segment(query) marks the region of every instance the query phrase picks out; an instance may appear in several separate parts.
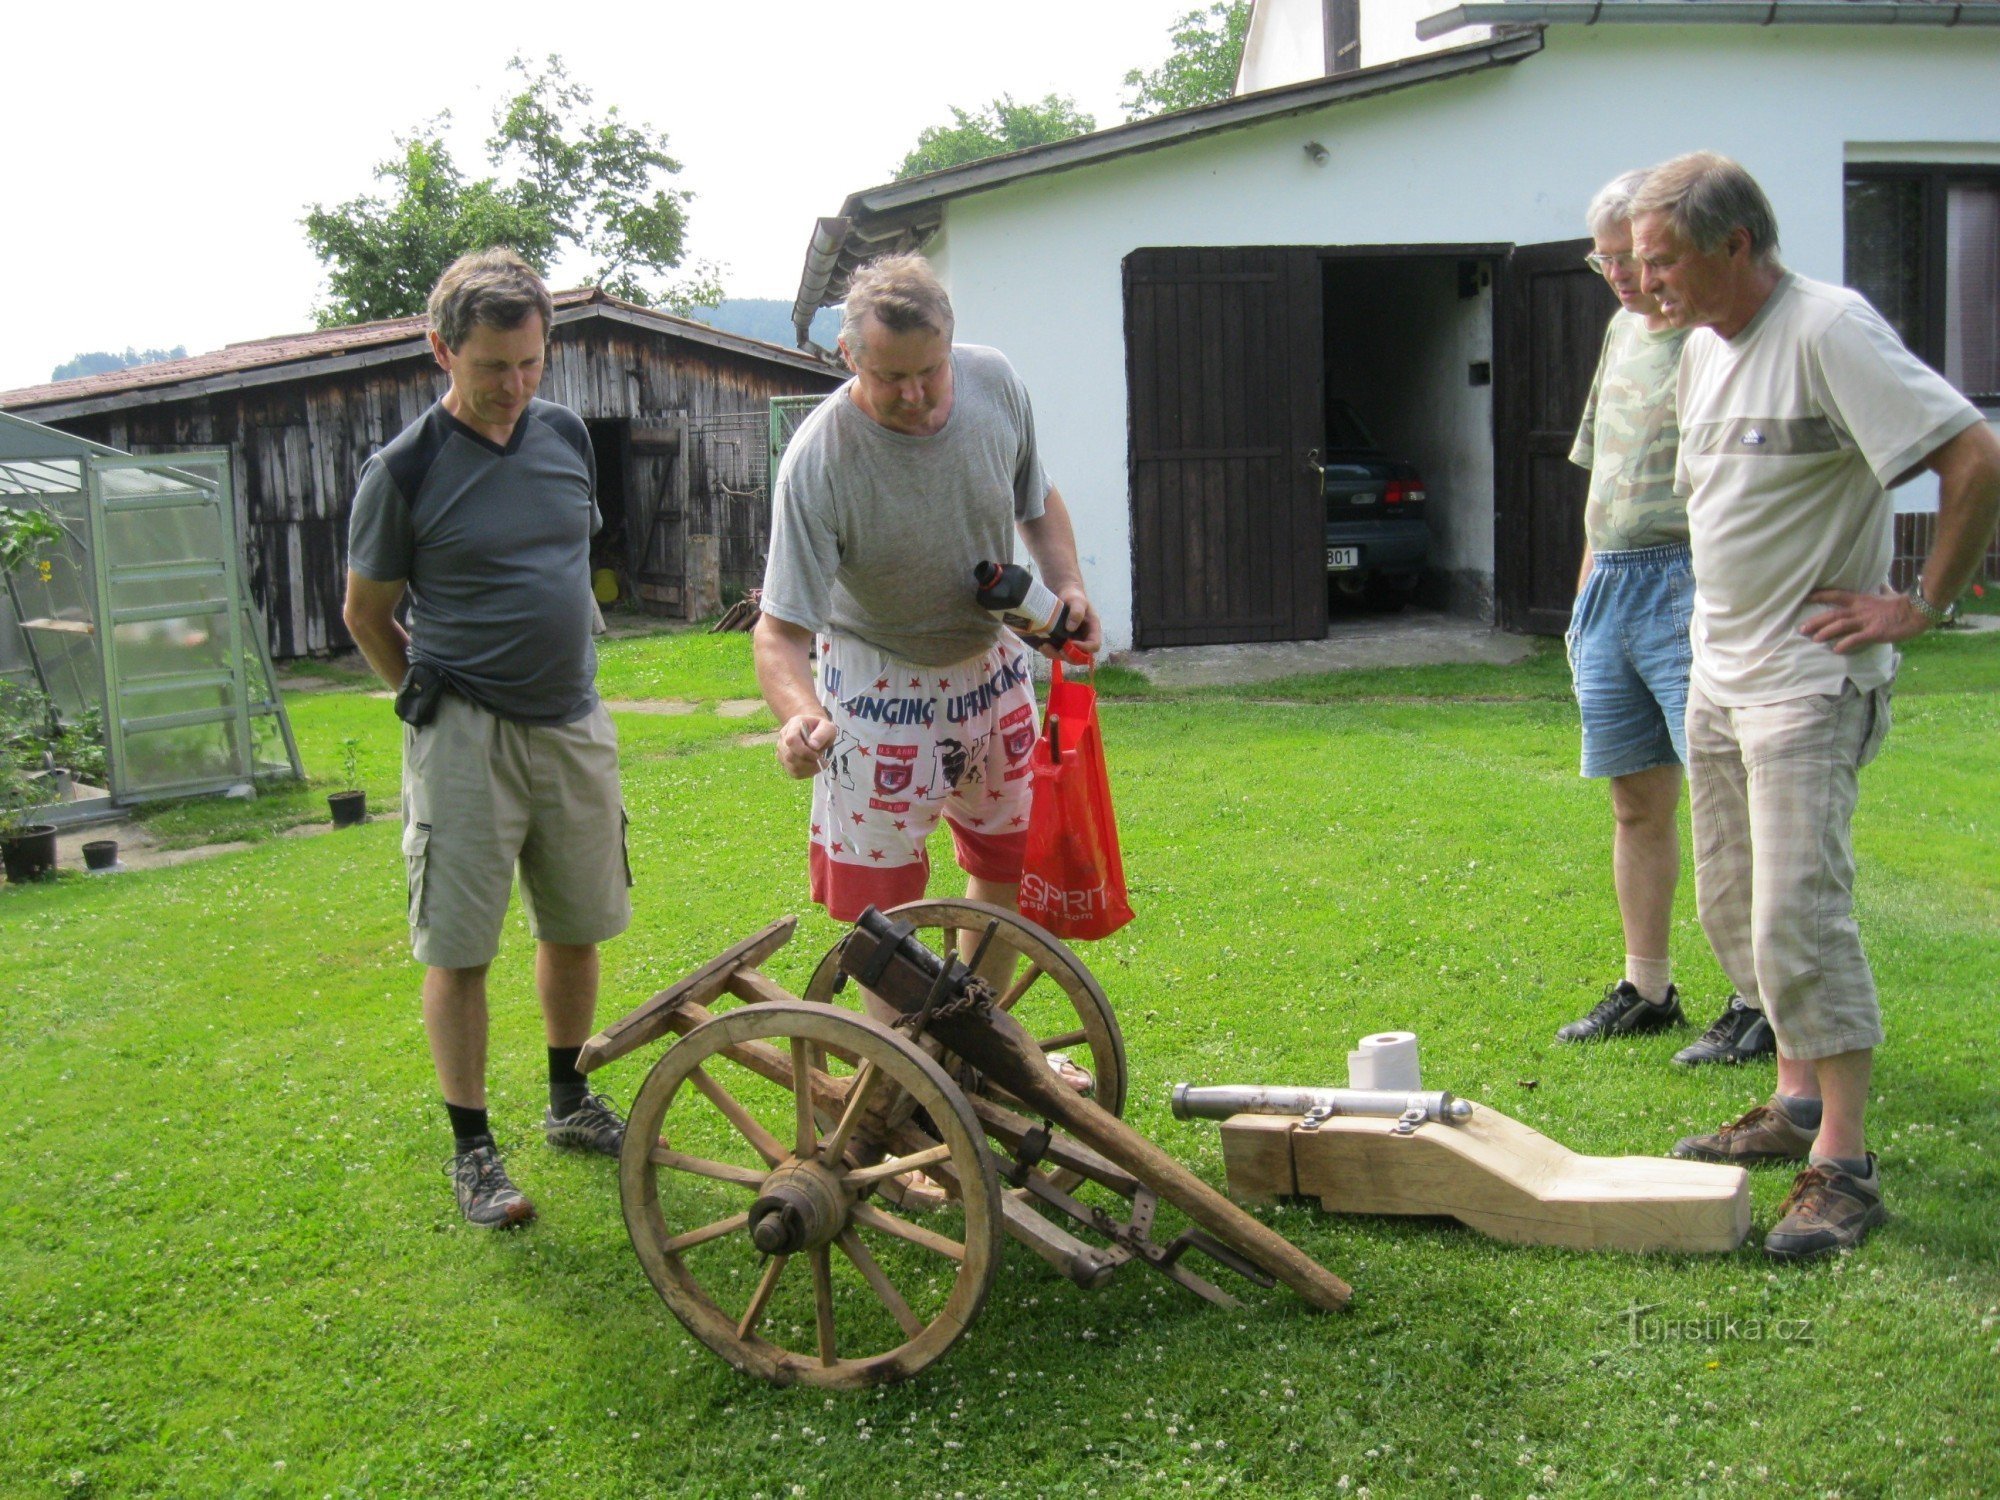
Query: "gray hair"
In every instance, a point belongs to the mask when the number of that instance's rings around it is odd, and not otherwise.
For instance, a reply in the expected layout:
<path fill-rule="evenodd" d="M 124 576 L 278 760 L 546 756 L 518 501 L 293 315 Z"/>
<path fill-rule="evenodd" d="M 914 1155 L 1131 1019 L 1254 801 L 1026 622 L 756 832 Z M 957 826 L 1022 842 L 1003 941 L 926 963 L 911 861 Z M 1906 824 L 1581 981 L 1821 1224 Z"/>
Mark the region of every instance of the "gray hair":
<path fill-rule="evenodd" d="M 929 262 L 919 254 L 901 254 L 872 260 L 854 274 L 844 304 L 840 335 L 850 352 L 858 354 L 864 348 L 860 329 L 871 313 L 889 332 L 904 333 L 922 328 L 941 334 L 949 341 L 955 326 L 950 299 Z"/>
<path fill-rule="evenodd" d="M 1662 213 L 1677 235 L 1705 254 L 1717 252 L 1737 227 L 1748 232 L 1752 259 L 1776 266 L 1779 243 L 1775 215 L 1767 198 L 1752 176 L 1737 162 L 1713 152 L 1701 151 L 1685 154 L 1653 168 L 1631 205 L 1632 216 Z"/>
<path fill-rule="evenodd" d="M 1648 172 L 1643 169 L 1635 169 L 1622 174 L 1601 188 L 1591 200 L 1585 212 L 1586 225 L 1593 236 L 1604 236 L 1617 226 L 1631 220 L 1633 200 L 1648 178 Z"/>
<path fill-rule="evenodd" d="M 497 247 L 462 255 L 446 269 L 428 298 L 428 312 L 434 329 L 447 349 L 456 353 L 477 324 L 508 332 L 522 325 L 530 315 L 540 315 L 545 339 L 553 324 L 554 305 L 547 287 L 531 265 L 511 248 Z"/>

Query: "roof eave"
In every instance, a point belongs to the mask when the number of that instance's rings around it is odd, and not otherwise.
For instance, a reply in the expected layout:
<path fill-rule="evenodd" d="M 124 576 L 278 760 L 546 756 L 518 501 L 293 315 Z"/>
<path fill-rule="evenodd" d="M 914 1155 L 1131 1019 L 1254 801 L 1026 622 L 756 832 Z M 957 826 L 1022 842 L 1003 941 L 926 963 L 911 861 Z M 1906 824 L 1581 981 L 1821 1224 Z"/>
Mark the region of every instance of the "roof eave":
<path fill-rule="evenodd" d="M 2000 26 L 2000 5 L 1974 0 L 1470 0 L 1418 21 L 1417 38 L 1428 41 L 1466 27 L 1484 25 L 1706 24 L 1711 25 L 1855 25 Z"/>
<path fill-rule="evenodd" d="M 841 298 L 845 285 L 839 266 L 856 258 L 847 251 L 859 239 L 878 245 L 907 239 L 919 244 L 938 228 L 946 201 L 1041 175 L 1078 168 L 1347 101 L 1517 62 L 1543 48 L 1539 29 L 1528 26 L 1478 42 L 1372 68 L 1261 91 L 866 189 L 848 196 L 839 216 L 818 220 L 792 315 L 802 340 L 812 312 Z M 830 248 L 821 241 L 838 225 L 841 242 Z"/>
<path fill-rule="evenodd" d="M 8 409 L 41 422 L 78 418 L 166 402 L 195 399 L 225 391 L 258 387 L 431 356 L 427 334 L 422 331 L 381 344 L 177 380 L 155 382 L 77 399 L 22 403 Z M 604 319 L 807 373 L 836 375 L 824 362 L 768 342 L 729 333 L 689 320 L 604 298 L 556 308 L 554 327 L 561 327 L 592 319 Z"/>

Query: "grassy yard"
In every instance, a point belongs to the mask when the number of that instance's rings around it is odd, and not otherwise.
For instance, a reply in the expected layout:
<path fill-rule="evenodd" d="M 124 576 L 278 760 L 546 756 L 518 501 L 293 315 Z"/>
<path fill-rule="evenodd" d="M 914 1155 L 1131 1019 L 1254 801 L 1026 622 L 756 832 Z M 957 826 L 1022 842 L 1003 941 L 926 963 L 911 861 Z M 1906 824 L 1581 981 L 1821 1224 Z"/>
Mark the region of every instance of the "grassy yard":
<path fill-rule="evenodd" d="M 338 684 L 288 700 L 315 787 L 243 804 L 195 803 L 153 817 L 171 840 L 259 839 L 250 850 L 177 868 L 0 890 L 0 944 L 9 968 L 0 1085 L 11 1104 L 0 1132 L 0 1495 L 1080 1496 L 1084 1495 L 1977 1494 L 2000 1490 L 2000 1128 L 1989 1073 L 2000 981 L 2000 635 L 1954 634 L 1910 649 L 1888 749 L 1863 779 L 1860 913 L 1889 1016 L 1872 1124 L 1894 1220 L 1855 1255 L 1814 1267 L 1767 1265 L 1756 1236 L 1734 1256 L 1639 1258 L 1505 1247 L 1449 1224 L 1278 1210 L 1264 1217 L 1357 1289 L 1350 1314 L 1316 1315 L 1287 1293 L 1246 1288 L 1240 1311 L 1219 1311 L 1136 1268 L 1087 1294 L 1012 1244 L 984 1316 L 952 1354 L 912 1384 L 854 1397 L 772 1389 L 739 1376 L 687 1336 L 649 1287 L 625 1237 L 611 1162 L 557 1157 L 538 1142 L 543 1063 L 525 932 L 515 919 L 494 976 L 494 1125 L 541 1220 L 509 1237 L 463 1228 L 440 1169 L 450 1147 L 422 1039 L 402 919 L 395 727 L 384 700 Z M 1556 653 L 1511 669 L 1421 668 L 1173 695 L 1109 672 L 1104 720 L 1138 921 L 1083 953 L 1116 1005 L 1131 1058 L 1133 1123 L 1220 1185 L 1217 1130 L 1169 1116 L 1172 1082 L 1340 1082 L 1355 1037 L 1393 1026 L 1422 1035 L 1426 1077 L 1594 1154 L 1652 1153 L 1763 1098 L 1771 1070 L 1674 1072 L 1675 1037 L 1581 1051 L 1550 1042 L 1617 972 L 1605 793 L 1576 777 L 1576 719 Z M 621 716 L 638 920 L 606 953 L 604 1021 L 780 913 L 801 913 L 799 936 L 765 968 L 796 989 L 838 933 L 803 897 L 804 791 L 742 736 L 771 726 L 709 711 L 753 692 L 745 638 L 665 637 L 606 644 L 607 697 L 698 699 L 696 713 Z M 269 837 L 323 815 L 344 736 L 357 735 L 376 822 L 335 836 Z M 1691 879 L 1677 909 L 1678 979 L 1700 1025 L 1728 992 L 1693 920 Z M 1635 1340 L 1622 1313 L 1635 1306 L 1714 1336 Z M 662 1050 L 653 1046 L 598 1077 L 623 1102 Z M 1788 1176 L 1753 1177 L 1757 1231 L 1767 1228 Z"/>

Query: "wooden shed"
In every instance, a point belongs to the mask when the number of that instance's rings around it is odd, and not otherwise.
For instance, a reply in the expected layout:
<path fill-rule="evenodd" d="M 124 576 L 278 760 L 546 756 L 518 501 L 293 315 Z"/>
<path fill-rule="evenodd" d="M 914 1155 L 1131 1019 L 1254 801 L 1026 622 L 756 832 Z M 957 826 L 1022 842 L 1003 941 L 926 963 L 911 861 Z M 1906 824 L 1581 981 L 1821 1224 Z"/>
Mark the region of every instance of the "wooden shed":
<path fill-rule="evenodd" d="M 137 454 L 226 447 L 232 453 L 238 528 L 251 590 L 268 623 L 272 654 L 283 659 L 351 645 L 341 619 L 349 507 L 364 461 L 441 396 L 446 384 L 428 349 L 425 319 L 417 316 L 259 340 L 180 360 L 1 393 L 0 409 Z M 615 573 L 622 597 L 653 613 L 693 619 L 760 582 L 769 526 L 765 461 L 770 397 L 821 394 L 838 386 L 842 375 L 807 355 L 637 306 L 589 288 L 557 293 L 551 360 L 540 394 L 584 417 L 595 445 L 604 524 L 592 562 Z"/>

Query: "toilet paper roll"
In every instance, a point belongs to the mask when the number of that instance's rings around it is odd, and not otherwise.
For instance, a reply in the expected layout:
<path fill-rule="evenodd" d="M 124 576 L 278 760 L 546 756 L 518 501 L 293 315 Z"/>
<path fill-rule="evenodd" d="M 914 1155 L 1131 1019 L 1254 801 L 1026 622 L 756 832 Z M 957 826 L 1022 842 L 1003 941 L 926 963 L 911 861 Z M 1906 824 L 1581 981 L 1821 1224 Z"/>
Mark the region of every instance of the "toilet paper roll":
<path fill-rule="evenodd" d="M 1415 1091 L 1421 1088 L 1417 1036 L 1408 1031 L 1391 1031 L 1364 1036 L 1348 1055 L 1349 1076 L 1348 1087 L 1356 1089 L 1401 1091 Z"/>

